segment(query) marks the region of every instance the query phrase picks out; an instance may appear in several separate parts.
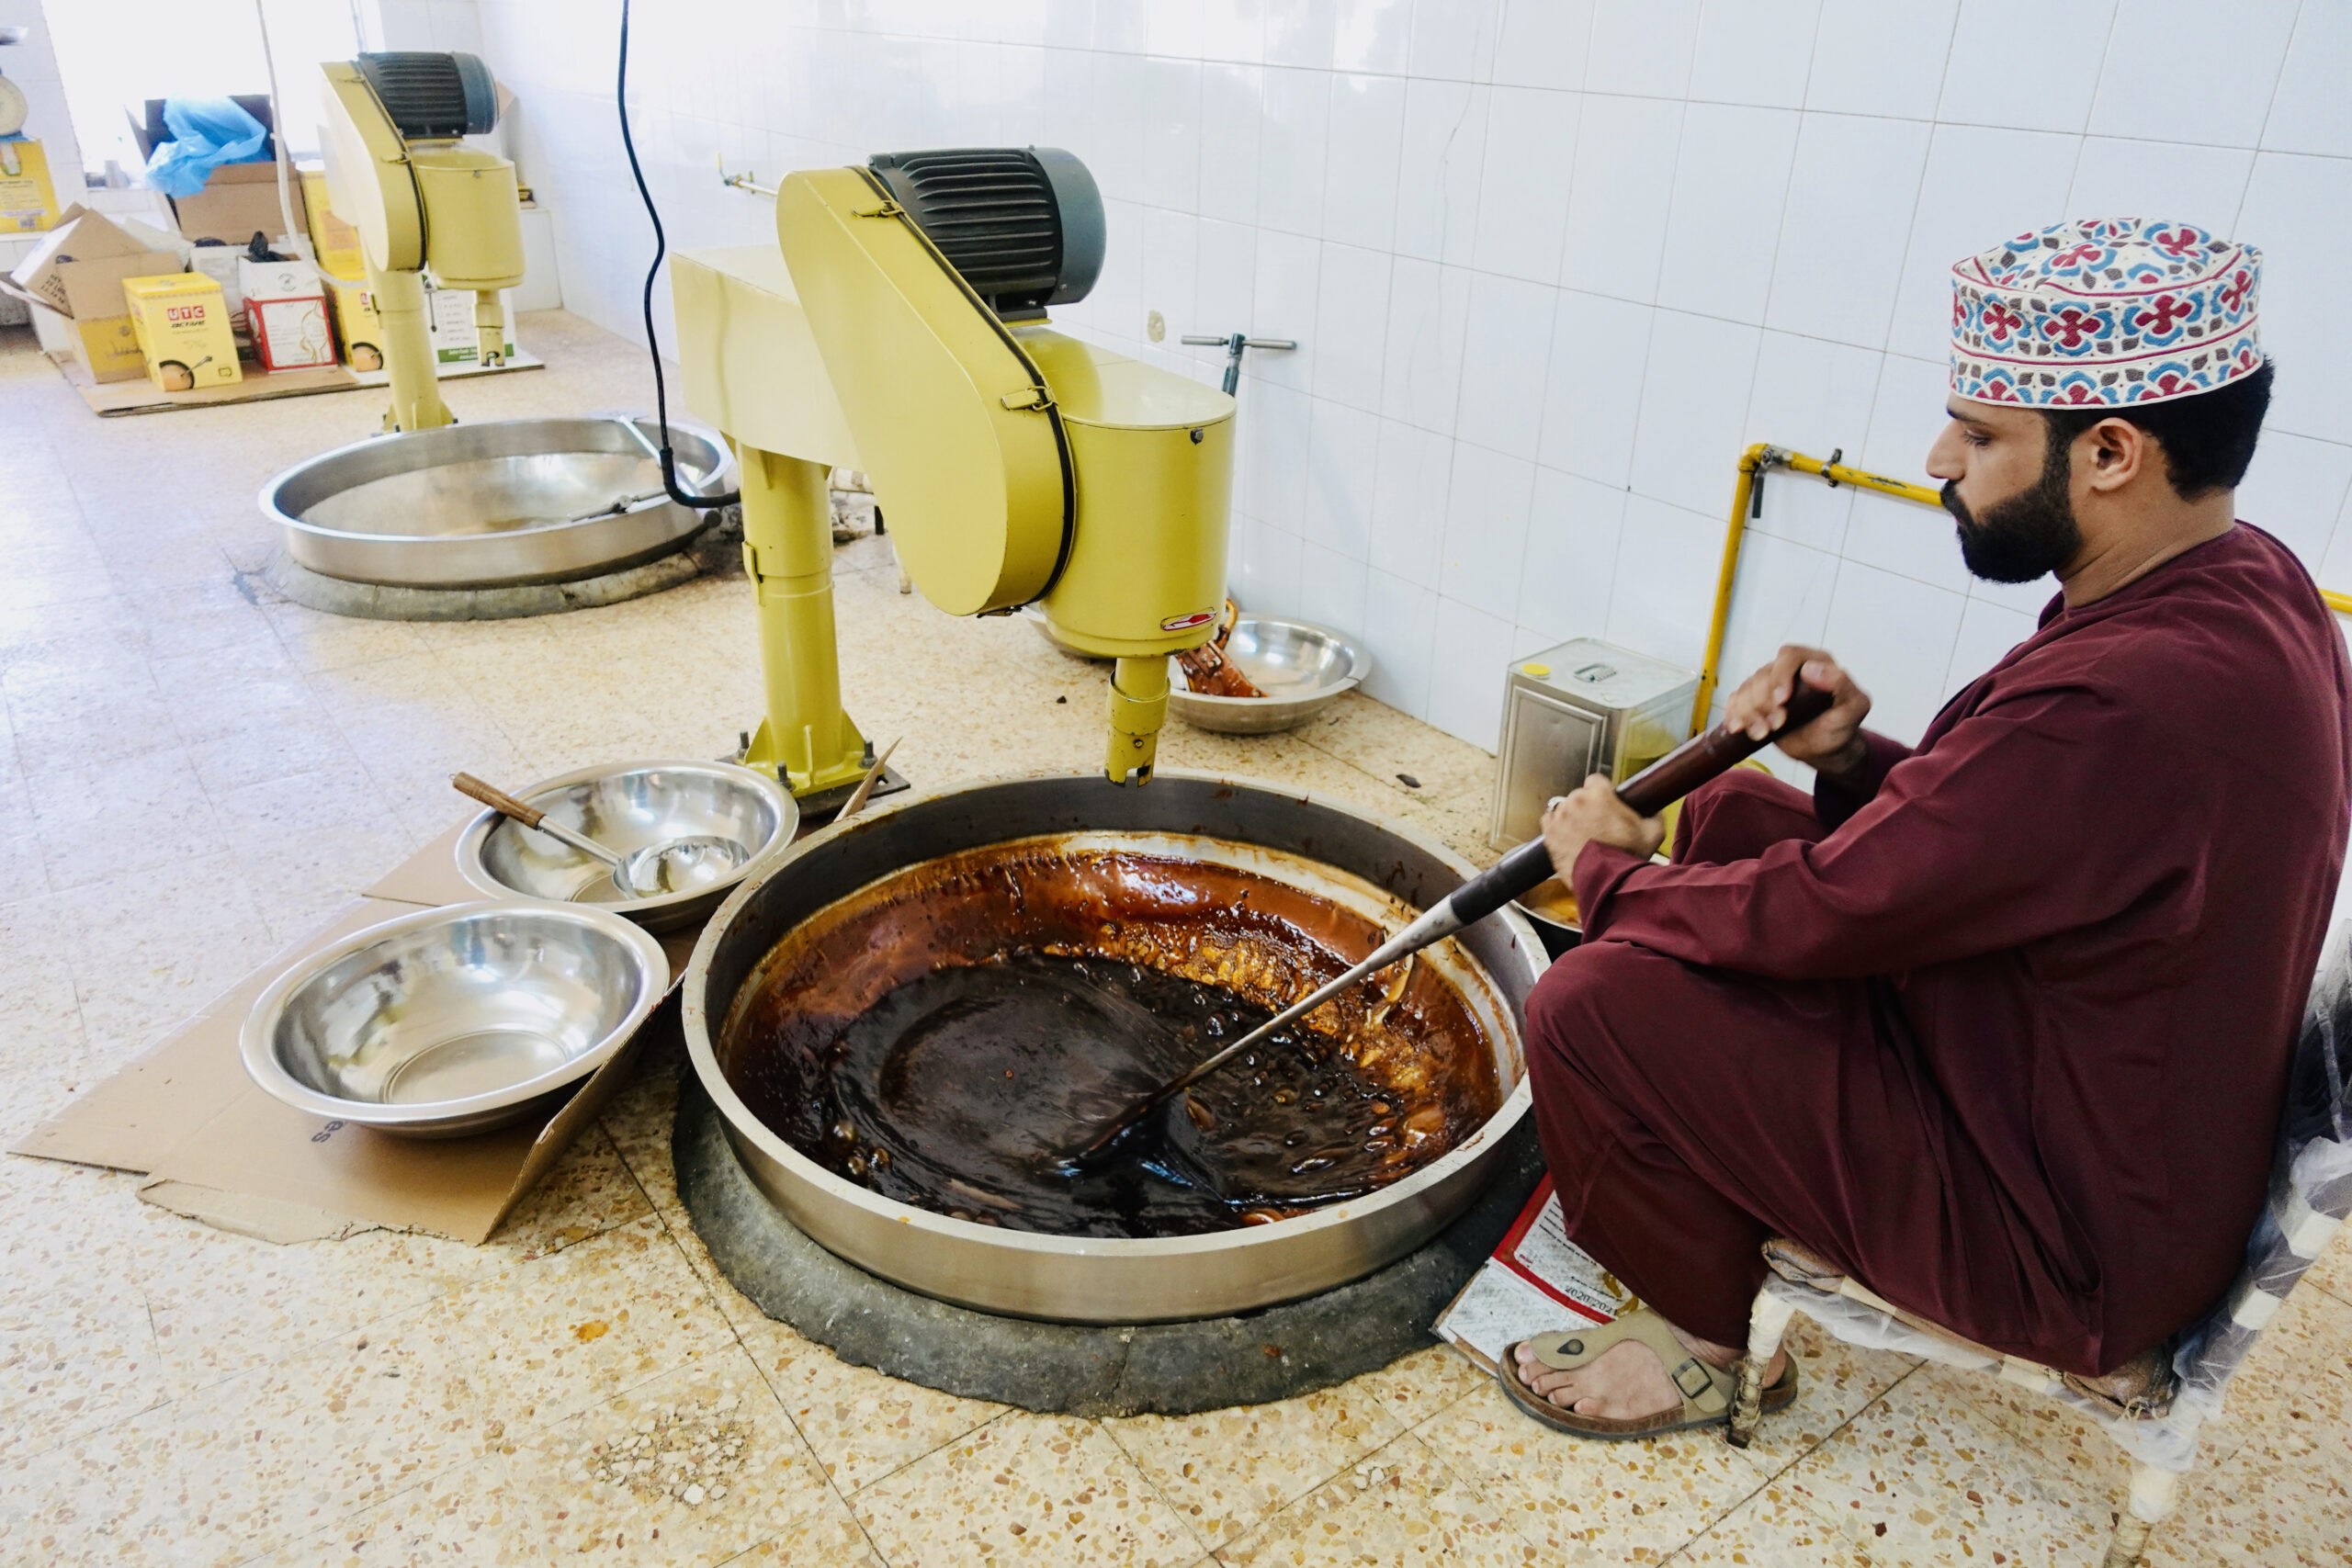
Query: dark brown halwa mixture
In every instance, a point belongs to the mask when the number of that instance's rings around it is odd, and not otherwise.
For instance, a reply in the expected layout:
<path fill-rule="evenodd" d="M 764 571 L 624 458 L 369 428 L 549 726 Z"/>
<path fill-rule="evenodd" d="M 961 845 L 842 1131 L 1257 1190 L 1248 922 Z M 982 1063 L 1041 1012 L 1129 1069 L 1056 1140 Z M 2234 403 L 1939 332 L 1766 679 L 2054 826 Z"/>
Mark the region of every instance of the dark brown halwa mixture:
<path fill-rule="evenodd" d="M 1372 921 L 1316 896 L 1243 870 L 1138 852 L 1067 850 L 1038 840 L 967 852 L 915 866 L 830 907 L 790 933 L 754 972 L 722 1035 L 722 1066 L 761 1120 L 824 1167 L 899 1202 L 1009 1228 L 1087 1236 L 1173 1236 L 1264 1222 L 1375 1190 L 1432 1161 L 1484 1123 L 1499 1104 L 1491 1043 L 1456 989 L 1425 963 L 1396 966 L 1198 1084 L 1091 1168 L 1071 1176 L 1055 1163 L 1136 1099 L 1369 953 L 1385 934 Z"/>

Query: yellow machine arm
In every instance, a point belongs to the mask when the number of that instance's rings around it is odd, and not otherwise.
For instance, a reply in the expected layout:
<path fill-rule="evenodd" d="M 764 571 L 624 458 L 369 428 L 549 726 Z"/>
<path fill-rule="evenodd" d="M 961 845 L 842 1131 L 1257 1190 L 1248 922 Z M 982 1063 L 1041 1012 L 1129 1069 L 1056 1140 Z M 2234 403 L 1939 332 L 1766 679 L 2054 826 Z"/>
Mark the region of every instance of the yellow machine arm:
<path fill-rule="evenodd" d="M 1046 324 L 1046 305 L 1082 297 L 1101 262 L 1101 207 L 1090 176 L 1069 153 L 1031 149 L 885 155 L 869 166 L 792 174 L 777 191 L 778 253 L 758 246 L 678 255 L 672 272 L 688 405 L 735 440 L 742 459 L 747 563 L 759 590 L 769 712 L 749 756 L 809 795 L 857 773 L 865 744 L 841 710 L 832 643 L 825 466 L 865 469 L 910 579 L 935 605 L 955 615 L 998 614 L 1036 602 L 1065 644 L 1115 660 L 1105 774 L 1121 784 L 1148 781 L 1169 696 L 1168 655 L 1206 640 L 1224 596 L 1234 403 L 1227 394 L 1061 334 Z"/>
<path fill-rule="evenodd" d="M 516 175 L 511 162 L 463 144 L 459 138 L 495 128 L 495 89 L 487 68 L 471 54 L 399 51 L 322 63 L 328 115 L 324 149 L 330 202 L 336 213 L 358 229 L 393 396 L 384 428 L 412 432 L 454 422 L 438 391 L 435 356 L 427 336 L 424 273 L 444 289 L 473 291 L 481 363 L 500 364 L 505 346 L 499 292 L 522 281 L 524 264 Z"/>

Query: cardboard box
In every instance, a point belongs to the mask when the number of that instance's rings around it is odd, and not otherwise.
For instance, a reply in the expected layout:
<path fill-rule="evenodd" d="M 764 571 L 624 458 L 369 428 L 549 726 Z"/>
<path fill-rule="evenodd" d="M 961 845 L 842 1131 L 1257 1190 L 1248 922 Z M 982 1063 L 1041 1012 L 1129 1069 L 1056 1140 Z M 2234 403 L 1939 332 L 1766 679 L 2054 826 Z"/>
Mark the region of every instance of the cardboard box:
<path fill-rule="evenodd" d="M 380 324 L 365 283 L 328 275 L 322 280 L 327 294 L 336 336 L 341 347 L 343 362 L 354 371 L 376 371 L 383 368 Z"/>
<path fill-rule="evenodd" d="M 365 260 L 357 230 L 332 211 L 323 167 L 304 164 L 300 169 L 304 210 L 318 265 L 323 273 L 349 280 L 365 279 Z"/>
<path fill-rule="evenodd" d="M 286 228 L 279 203 L 275 162 L 227 164 L 211 170 L 205 186 L 193 196 L 174 199 L 173 206 L 182 235 L 190 240 L 216 239 L 242 251 L 258 231 L 275 241 Z"/>
<path fill-rule="evenodd" d="M 126 279 L 121 288 L 131 314 L 135 335 L 151 379 L 164 391 L 182 391 L 241 381 L 242 373 L 223 292 L 217 281 L 199 273 L 179 272 L 163 276 Z"/>
<path fill-rule="evenodd" d="M 143 373 L 144 366 L 122 289 L 125 279 L 178 272 L 183 263 L 175 250 L 151 243 L 152 231 L 137 232 L 76 205 L 65 210 L 44 242 L 24 258 L 0 288 L 56 319 L 44 324 L 62 328 L 70 353 L 81 358 L 96 382 L 129 379 Z"/>
<path fill-rule="evenodd" d="M 453 850 L 463 823 L 446 832 L 317 929 L 267 961 L 132 1063 L 16 1143 L 10 1153 L 144 1173 L 141 1199 L 215 1226 L 281 1243 L 321 1240 L 378 1226 L 424 1230 L 476 1245 L 484 1242 L 605 1107 L 647 1050 L 679 1050 L 676 979 L 684 970 L 696 931 L 664 937 L 673 978 L 671 994 L 633 1038 L 546 1120 L 458 1139 L 411 1140 L 295 1111 L 265 1094 L 245 1076 L 238 1048 L 243 1021 L 262 990 L 298 958 L 346 933 L 435 906 L 479 898 L 456 871 Z"/>
<path fill-rule="evenodd" d="M 256 357 L 266 371 L 319 368 L 336 363 L 326 300 L 318 269 L 304 261 L 256 262 L 248 258 L 240 260 L 238 268 L 248 324 Z"/>
<path fill-rule="evenodd" d="M 0 138 L 0 232 L 26 232 L 48 231 L 59 220 L 60 211 L 43 143 L 34 140 Z"/>
<path fill-rule="evenodd" d="M 222 245 L 192 245 L 187 269 L 204 276 L 220 285 L 232 330 L 239 341 L 241 349 L 246 348 L 247 328 L 244 320 L 245 304 L 239 262 L 245 253 L 243 249 Z"/>

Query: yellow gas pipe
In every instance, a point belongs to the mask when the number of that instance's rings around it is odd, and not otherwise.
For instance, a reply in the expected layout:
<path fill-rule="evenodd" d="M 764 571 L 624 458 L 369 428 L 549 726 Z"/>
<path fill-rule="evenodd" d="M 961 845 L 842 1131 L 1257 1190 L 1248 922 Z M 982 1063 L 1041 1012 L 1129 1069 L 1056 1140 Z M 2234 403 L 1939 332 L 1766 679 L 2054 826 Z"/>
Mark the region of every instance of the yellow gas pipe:
<path fill-rule="evenodd" d="M 1747 521 L 1758 511 L 1760 480 L 1767 470 L 1778 468 L 1817 476 L 1833 486 L 1846 484 L 1923 504 L 1941 507 L 1939 492 L 1936 490 L 1759 443 L 1747 447 L 1737 461 L 1735 492 L 1724 541 L 1709 633 L 1690 730 L 1695 737 L 1705 726 L 1719 679 L 1719 667 Z"/>
<path fill-rule="evenodd" d="M 1765 471 L 1778 468 L 1815 476 L 1834 486 L 1847 484 L 1928 506 L 1942 506 L 1939 491 L 1759 443 L 1745 450 L 1737 461 L 1735 492 L 1725 536 L 1708 639 L 1690 730 L 1694 737 L 1704 728 L 1719 680 L 1719 665 L 1747 521 L 1761 509 L 1758 491 Z M 2352 595 L 2323 589 L 2320 593 L 2332 611 L 2352 615 Z"/>

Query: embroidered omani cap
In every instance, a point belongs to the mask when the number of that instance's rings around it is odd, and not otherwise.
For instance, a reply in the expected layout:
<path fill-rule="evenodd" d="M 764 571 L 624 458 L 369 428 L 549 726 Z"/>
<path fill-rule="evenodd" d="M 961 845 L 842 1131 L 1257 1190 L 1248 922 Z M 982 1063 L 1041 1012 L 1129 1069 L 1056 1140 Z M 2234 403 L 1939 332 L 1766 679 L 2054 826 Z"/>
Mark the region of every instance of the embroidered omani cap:
<path fill-rule="evenodd" d="M 2024 234 L 1960 262 L 1953 267 L 1951 390 L 1965 399 L 2030 405 L 2126 405 L 2192 396 L 2252 373 L 2264 363 L 2256 331 L 2261 253 L 2192 225 L 2132 219 L 2072 220 Z"/>

